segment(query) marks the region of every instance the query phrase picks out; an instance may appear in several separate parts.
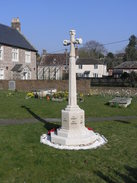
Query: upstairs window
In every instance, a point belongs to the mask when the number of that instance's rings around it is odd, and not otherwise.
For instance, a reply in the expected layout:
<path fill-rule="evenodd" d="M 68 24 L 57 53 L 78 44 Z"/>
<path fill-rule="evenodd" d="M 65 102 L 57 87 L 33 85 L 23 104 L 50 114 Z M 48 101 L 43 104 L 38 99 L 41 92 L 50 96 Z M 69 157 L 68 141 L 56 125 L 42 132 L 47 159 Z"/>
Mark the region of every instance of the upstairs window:
<path fill-rule="evenodd" d="M 31 52 L 29 51 L 25 51 L 25 62 L 27 63 L 31 63 Z"/>
<path fill-rule="evenodd" d="M 98 65 L 96 63 L 94 66 L 94 69 L 98 69 Z"/>
<path fill-rule="evenodd" d="M 79 69 L 82 69 L 84 67 L 81 65 L 79 65 Z"/>
<path fill-rule="evenodd" d="M 3 46 L 0 45 L 0 60 L 4 59 L 3 58 Z"/>
<path fill-rule="evenodd" d="M 18 62 L 19 58 L 19 50 L 15 48 L 12 48 L 12 61 Z"/>

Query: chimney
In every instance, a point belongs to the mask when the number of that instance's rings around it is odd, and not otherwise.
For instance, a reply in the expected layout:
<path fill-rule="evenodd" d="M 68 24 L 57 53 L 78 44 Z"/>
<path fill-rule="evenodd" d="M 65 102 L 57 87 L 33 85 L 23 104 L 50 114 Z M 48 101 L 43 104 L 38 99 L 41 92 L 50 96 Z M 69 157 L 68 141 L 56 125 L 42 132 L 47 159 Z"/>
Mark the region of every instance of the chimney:
<path fill-rule="evenodd" d="M 13 18 L 11 23 L 11 27 L 19 31 L 20 33 L 21 31 L 21 26 L 18 16 L 17 18 Z"/>
<path fill-rule="evenodd" d="M 45 49 L 43 49 L 42 54 L 42 56 L 46 56 L 47 52 Z"/>

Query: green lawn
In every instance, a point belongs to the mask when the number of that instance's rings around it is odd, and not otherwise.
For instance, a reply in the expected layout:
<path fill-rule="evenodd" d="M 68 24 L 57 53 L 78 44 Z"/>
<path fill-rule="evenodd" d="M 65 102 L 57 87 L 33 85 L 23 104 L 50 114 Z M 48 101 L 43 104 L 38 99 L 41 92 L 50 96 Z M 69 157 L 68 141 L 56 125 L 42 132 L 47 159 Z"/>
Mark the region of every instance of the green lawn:
<path fill-rule="evenodd" d="M 94 183 L 100 183 L 105 182 L 110 183 L 133 183 L 137 182 L 137 120 L 114 120 L 116 121 L 90 122 L 86 123 L 86 126 L 92 127 L 96 131 L 105 136 L 108 140 L 107 144 L 95 150 L 85 150 L 76 151 L 58 150 L 46 145 L 40 144 L 40 136 L 48 130 L 54 127 L 58 127 L 60 123 L 40 123 L 29 124 L 0 126 L 0 183 L 50 183 L 54 182 L 61 183 L 87 183 L 85 182 Z M 60 117 L 60 112 L 67 104 L 67 102 L 60 103 L 56 102 L 46 101 L 46 99 L 25 99 L 25 93 L 16 92 L 11 96 L 7 96 L 8 92 L 0 91 L 0 118 L 31 118 L 36 115 L 42 118 L 49 117 L 55 118 Z M 89 97 L 85 97 L 85 101 L 83 103 L 79 103 L 80 107 L 84 109 L 87 117 L 124 116 L 133 116 L 137 115 L 137 98 L 133 98 L 132 104 L 127 108 L 109 107 L 106 103 L 113 97 L 109 96 L 91 96 Z"/>
<path fill-rule="evenodd" d="M 59 118 L 61 113 L 61 109 L 65 108 L 67 104 L 67 102 L 65 101 L 60 103 L 58 102 L 46 101 L 46 99 L 34 99 L 34 98 L 26 100 L 25 97 L 26 93 L 17 92 L 13 92 L 14 95 L 10 96 L 6 95 L 10 92 L 6 92 L 0 91 L 0 118 L 14 118 L 12 119 L 19 118 L 32 118 L 32 112 L 41 117 L 44 117 Z M 85 110 L 86 117 L 97 117 L 118 116 L 130 116 L 137 115 L 137 98 L 133 98 L 132 103 L 128 108 L 124 108 L 112 107 L 105 105 L 112 97 L 110 96 L 104 96 L 106 97 L 100 96 L 92 96 L 88 97 L 85 97 L 85 101 L 82 103 L 78 103 L 81 108 Z"/>
<path fill-rule="evenodd" d="M 130 120 L 126 121 L 97 122 L 89 122 L 87 125 L 94 128 L 94 130 L 105 136 L 108 140 L 107 144 L 97 149 L 93 150 L 84 150 L 76 151 L 58 150 L 53 148 L 46 145 L 40 144 L 40 135 L 46 132 L 49 124 L 45 124 L 41 123 L 34 124 L 14 125 L 0 126 L 0 183 L 49 183 L 53 182 L 62 183 L 87 183 L 85 182 L 94 183 L 101 183 L 105 182 L 120 183 L 133 183 L 137 182 L 137 120 Z M 58 124 L 50 124 L 52 127 Z"/>

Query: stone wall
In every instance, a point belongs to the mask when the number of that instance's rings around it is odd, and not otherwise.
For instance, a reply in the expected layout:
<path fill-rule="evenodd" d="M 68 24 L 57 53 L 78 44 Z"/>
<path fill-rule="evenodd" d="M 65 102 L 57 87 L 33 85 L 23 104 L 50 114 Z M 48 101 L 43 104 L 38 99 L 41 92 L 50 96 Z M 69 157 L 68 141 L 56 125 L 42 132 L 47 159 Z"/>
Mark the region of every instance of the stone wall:
<path fill-rule="evenodd" d="M 40 90 L 56 88 L 58 91 L 62 91 L 67 90 L 68 92 L 68 80 L 17 80 L 15 81 L 16 85 L 16 90 L 19 91 L 29 91 Z M 78 80 L 77 83 L 77 89 L 79 93 L 82 92 L 80 93 L 88 94 L 90 91 L 90 80 Z M 0 80 L 0 89 L 5 90 L 9 89 L 8 88 L 9 81 Z"/>
<path fill-rule="evenodd" d="M 79 93 L 81 92 L 85 94 L 98 95 L 107 95 L 124 96 L 136 96 L 137 98 L 137 88 L 125 87 L 93 87 L 95 86 L 90 87 L 90 80 L 77 80 L 77 88 Z M 68 81 L 66 80 L 33 80 L 29 81 L 25 80 L 17 80 L 15 81 L 16 85 L 16 89 L 19 91 L 24 91 L 41 90 L 55 88 L 59 91 L 62 90 L 60 91 L 68 90 Z M 8 90 L 9 86 L 9 81 L 5 80 L 0 80 L 0 90 Z"/>
<path fill-rule="evenodd" d="M 8 90 L 8 81 L 6 80 L 0 80 L 0 90 Z"/>
<path fill-rule="evenodd" d="M 90 90 L 90 94 L 93 95 L 108 95 L 123 96 L 133 96 L 137 97 L 137 88 L 125 87 L 94 87 L 92 86 Z"/>
<path fill-rule="evenodd" d="M 91 78 L 91 86 L 104 86 L 108 87 L 106 86 L 110 87 L 108 86 L 113 87 L 111 86 L 116 87 L 118 87 L 116 86 L 121 87 L 127 87 L 132 86 L 132 83 L 130 82 L 125 81 L 119 78 L 112 78 L 106 77 L 108 78 Z"/>

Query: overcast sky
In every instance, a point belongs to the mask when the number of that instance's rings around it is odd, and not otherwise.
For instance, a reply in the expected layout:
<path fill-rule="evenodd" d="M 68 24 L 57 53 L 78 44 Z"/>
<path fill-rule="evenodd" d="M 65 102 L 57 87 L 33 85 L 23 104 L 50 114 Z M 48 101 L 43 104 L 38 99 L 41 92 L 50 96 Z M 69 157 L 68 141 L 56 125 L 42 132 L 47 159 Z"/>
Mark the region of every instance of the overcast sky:
<path fill-rule="evenodd" d="M 58 50 L 64 49 L 62 42 L 65 39 L 69 39 L 69 29 L 75 29 L 77 37 L 82 37 L 84 43 L 90 40 L 95 40 L 103 44 L 117 41 L 126 40 L 133 34 L 137 36 L 137 0 L 0 0 L 0 23 L 10 26 L 12 17 L 19 17 L 21 24 L 22 33 L 26 36 L 29 41 L 34 45 L 37 50 L 41 53 L 42 49 L 46 49 L 48 52 L 52 52 Z M 122 42 L 122 43 L 105 46 L 109 51 L 116 52 L 123 49 L 129 42 Z"/>

